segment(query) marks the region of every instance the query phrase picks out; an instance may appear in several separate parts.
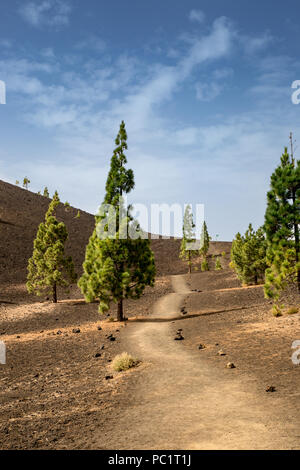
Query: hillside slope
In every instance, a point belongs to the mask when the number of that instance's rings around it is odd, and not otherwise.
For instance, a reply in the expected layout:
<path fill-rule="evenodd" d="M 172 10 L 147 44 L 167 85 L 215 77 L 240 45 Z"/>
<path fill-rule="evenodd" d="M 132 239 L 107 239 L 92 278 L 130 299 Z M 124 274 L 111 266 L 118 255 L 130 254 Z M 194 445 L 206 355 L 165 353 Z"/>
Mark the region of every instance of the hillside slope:
<path fill-rule="evenodd" d="M 44 216 L 49 204 L 49 199 L 27 190 L 0 180 L 0 237 L 1 241 L 0 250 L 0 283 L 25 282 L 27 263 L 32 253 L 33 244 L 39 224 L 44 220 Z M 79 209 L 71 207 L 67 211 L 62 203 L 57 210 L 58 219 L 65 221 L 69 234 L 69 239 L 66 246 L 66 250 L 73 258 L 76 270 L 80 274 L 86 245 L 94 227 L 94 216 L 80 209 L 80 218 L 75 218 Z M 178 258 L 181 240 L 177 239 L 166 239 L 161 238 L 151 240 L 152 247 L 155 257 L 158 276 L 162 275 L 187 273 L 187 265 Z M 211 253 L 215 254 L 224 251 L 229 254 L 231 243 L 227 242 L 213 242 L 211 246 Z"/>

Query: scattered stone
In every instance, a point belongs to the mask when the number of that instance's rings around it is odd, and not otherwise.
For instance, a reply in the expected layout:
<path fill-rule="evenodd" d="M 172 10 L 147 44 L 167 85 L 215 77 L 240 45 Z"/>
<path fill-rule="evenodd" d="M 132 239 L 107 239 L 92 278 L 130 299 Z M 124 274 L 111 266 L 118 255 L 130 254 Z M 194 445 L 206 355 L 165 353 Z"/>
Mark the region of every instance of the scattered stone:
<path fill-rule="evenodd" d="M 202 350 L 206 348 L 207 347 L 203 344 L 200 344 L 198 348 L 200 350 Z"/>
<path fill-rule="evenodd" d="M 226 356 L 226 352 L 225 354 L 223 350 L 219 350 L 221 351 L 218 351 L 218 355 L 221 356 Z"/>
<path fill-rule="evenodd" d="M 78 328 L 75 328 L 71 331 L 75 334 L 77 334 L 81 332 L 82 331 Z"/>
<path fill-rule="evenodd" d="M 62 331 L 58 330 L 60 331 L 56 331 L 58 332 L 55 334 L 60 335 L 62 334 Z"/>
<path fill-rule="evenodd" d="M 114 334 L 109 334 L 111 335 L 106 336 L 107 339 L 111 341 L 115 341 L 117 339 L 112 335 Z"/>
<path fill-rule="evenodd" d="M 99 330 L 97 331 L 99 331 L 103 330 L 102 329 L 101 325 L 100 327 L 99 325 L 97 329 Z"/>
<path fill-rule="evenodd" d="M 18 336 L 15 338 L 19 339 L 22 337 Z"/>
<path fill-rule="evenodd" d="M 184 340 L 184 338 L 181 333 L 182 332 L 177 332 L 177 336 L 173 339 L 176 341 L 180 341 Z"/>
<path fill-rule="evenodd" d="M 113 376 L 109 375 L 105 377 L 106 380 L 110 380 L 113 379 Z"/>
<path fill-rule="evenodd" d="M 95 358 L 97 358 L 101 357 L 101 353 L 96 353 L 95 356 Z"/>
<path fill-rule="evenodd" d="M 39 373 L 37 373 L 34 377 L 34 378 L 38 378 L 39 377 Z"/>
<path fill-rule="evenodd" d="M 105 348 L 104 344 L 103 346 L 102 344 L 100 347 L 100 350 L 104 350 Z"/>
<path fill-rule="evenodd" d="M 233 363 L 229 362 L 226 366 L 226 368 L 231 369 L 237 368 L 236 367 Z"/>
<path fill-rule="evenodd" d="M 266 392 L 270 392 L 271 393 L 276 392 L 276 387 L 274 386 L 269 386 L 266 390 Z"/>

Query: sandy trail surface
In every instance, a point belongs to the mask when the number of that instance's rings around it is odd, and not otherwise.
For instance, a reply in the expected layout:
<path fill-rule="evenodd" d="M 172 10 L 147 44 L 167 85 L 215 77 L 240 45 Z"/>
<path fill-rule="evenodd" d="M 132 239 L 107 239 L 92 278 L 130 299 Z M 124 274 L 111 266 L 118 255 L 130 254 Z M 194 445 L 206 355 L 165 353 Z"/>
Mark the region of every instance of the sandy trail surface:
<path fill-rule="evenodd" d="M 128 403 L 110 429 L 110 448 L 121 449 L 286 449 L 299 448 L 300 425 L 297 430 L 294 425 L 284 421 L 284 413 L 276 408 L 270 394 L 266 394 L 264 399 L 245 380 L 238 377 L 235 369 L 218 370 L 213 368 L 195 352 L 184 350 L 183 341 L 175 341 L 177 330 L 176 319 L 186 296 L 190 293 L 184 276 L 172 276 L 173 293 L 164 296 L 156 303 L 150 319 L 130 326 L 127 331 L 127 341 L 128 351 L 143 361 L 142 370 L 133 374 L 136 384 Z M 102 438 L 95 436 L 94 445 L 100 444 Z M 154 321 L 163 318 L 167 321 Z"/>

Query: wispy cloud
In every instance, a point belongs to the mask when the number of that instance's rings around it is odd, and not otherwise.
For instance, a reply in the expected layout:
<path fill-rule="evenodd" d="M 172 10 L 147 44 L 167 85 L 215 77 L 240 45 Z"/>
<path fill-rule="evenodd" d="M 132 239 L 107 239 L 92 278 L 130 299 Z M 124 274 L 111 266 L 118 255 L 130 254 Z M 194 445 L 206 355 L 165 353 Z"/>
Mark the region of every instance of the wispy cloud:
<path fill-rule="evenodd" d="M 33 2 L 33 1 L 25 3 L 20 9 L 19 12 L 25 21 L 29 23 L 31 26 L 38 27 L 46 26 L 58 28 L 69 24 L 69 18 L 71 11 L 71 7 L 69 3 L 63 0 L 44 0 L 40 2 Z"/>
<path fill-rule="evenodd" d="M 212 82 L 208 84 L 206 83 L 197 83 L 196 86 L 196 96 L 199 101 L 204 101 L 208 102 L 214 100 L 216 97 L 220 95 L 223 89 L 223 86 L 215 82 Z"/>
<path fill-rule="evenodd" d="M 162 53 L 152 61 L 130 53 L 113 56 L 109 55 L 109 44 L 103 52 L 101 41 L 98 48 L 100 54 L 86 54 L 87 48 L 92 48 L 94 37 L 87 36 L 70 50 L 68 63 L 65 55 L 61 55 L 58 48 L 41 50 L 36 60 L 15 57 L 12 49 L 10 59 L 0 60 L 0 77 L 7 82 L 8 91 L 18 102 L 18 118 L 37 127 L 43 136 L 44 128 L 51 144 L 41 146 L 42 155 L 34 159 L 22 149 L 18 162 L 9 172 L 15 179 L 20 172 L 30 175 L 32 180 L 53 190 L 58 189 L 64 198 L 83 209 L 95 211 L 102 198 L 99 188 L 104 186 L 108 166 L 120 120 L 125 119 L 129 137 L 129 160 L 136 176 L 136 189 L 133 196 L 137 202 L 202 202 L 206 204 L 208 221 L 212 231 L 218 233 L 220 224 L 231 228 L 224 232 L 224 238 L 230 238 L 232 231 L 244 230 L 249 222 L 263 216 L 263 206 L 269 175 L 280 152 L 280 145 L 288 137 L 287 126 L 282 124 L 282 116 L 291 101 L 279 99 L 280 113 L 275 110 L 270 98 L 268 106 L 260 106 L 265 95 L 259 87 L 270 85 L 279 87 L 288 82 L 289 75 L 282 76 L 282 69 L 289 73 L 291 60 L 270 56 L 245 57 L 245 39 L 228 19 L 222 17 L 205 26 L 205 31 L 192 32 L 186 41 L 175 40 L 178 50 L 169 58 L 166 51 L 175 44 L 163 43 Z M 250 94 L 256 110 L 236 111 L 228 107 L 220 117 L 203 115 L 202 108 L 211 108 L 203 103 L 213 99 L 216 101 L 229 80 L 246 65 L 252 72 L 251 80 L 245 80 L 243 68 L 239 85 L 246 83 L 246 89 L 237 91 L 241 94 L 241 101 Z M 167 107 L 180 106 L 187 96 L 191 101 L 189 120 L 185 122 L 184 111 L 172 114 L 165 111 Z M 271 43 L 263 35 L 248 37 L 252 45 L 248 51 L 261 51 Z M 11 154 L 0 147 L 0 164 Z M 7 164 L 2 163 L 1 174 L 8 178 Z M 232 219 L 232 214 L 236 214 L 237 226 Z"/>
<path fill-rule="evenodd" d="M 189 14 L 189 18 L 192 22 L 193 21 L 200 23 L 200 24 L 204 22 L 206 17 L 206 16 L 204 12 L 200 10 L 192 9 Z"/>
<path fill-rule="evenodd" d="M 252 55 L 250 54 L 254 54 L 263 50 L 273 42 L 275 41 L 275 38 L 268 32 L 264 32 L 263 34 L 256 36 L 252 37 L 248 36 L 241 36 L 240 39 L 244 48 L 246 53 Z"/>
<path fill-rule="evenodd" d="M 102 52 L 106 49 L 106 45 L 105 41 L 101 38 L 95 35 L 90 34 L 82 40 L 80 41 L 75 45 L 76 49 L 81 50 L 87 49 L 96 51 L 97 52 Z"/>

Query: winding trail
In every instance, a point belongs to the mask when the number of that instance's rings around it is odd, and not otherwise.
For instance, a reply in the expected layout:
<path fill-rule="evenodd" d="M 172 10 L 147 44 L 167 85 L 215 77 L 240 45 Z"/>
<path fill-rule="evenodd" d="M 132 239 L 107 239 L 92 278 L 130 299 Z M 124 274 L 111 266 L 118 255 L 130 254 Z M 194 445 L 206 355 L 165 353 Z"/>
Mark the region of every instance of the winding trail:
<path fill-rule="evenodd" d="M 235 370 L 217 370 L 208 365 L 199 355 L 199 351 L 192 352 L 184 350 L 182 342 L 173 340 L 177 330 L 177 324 L 172 322 L 172 318 L 177 317 L 181 306 L 189 290 L 183 276 L 172 276 L 173 293 L 165 296 L 156 303 L 152 316 L 156 318 L 161 316 L 170 318 L 169 322 L 150 322 L 131 324 L 128 328 L 128 351 L 140 358 L 147 365 L 134 375 L 136 381 L 134 394 L 118 419 L 117 423 L 111 433 L 111 448 L 118 449 L 285 449 L 295 448 L 295 441 L 288 430 L 276 414 L 268 397 L 262 399 L 245 381 L 238 378 Z"/>

